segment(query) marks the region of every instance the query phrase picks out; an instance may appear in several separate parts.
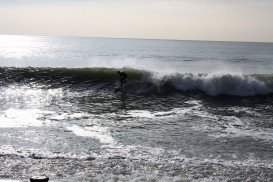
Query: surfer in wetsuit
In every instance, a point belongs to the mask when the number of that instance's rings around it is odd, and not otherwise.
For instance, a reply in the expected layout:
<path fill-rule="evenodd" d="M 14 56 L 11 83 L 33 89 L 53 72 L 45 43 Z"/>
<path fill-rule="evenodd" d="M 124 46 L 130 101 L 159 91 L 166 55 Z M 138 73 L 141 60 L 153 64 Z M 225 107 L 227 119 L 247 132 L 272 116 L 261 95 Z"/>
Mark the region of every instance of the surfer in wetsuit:
<path fill-rule="evenodd" d="M 126 83 L 128 75 L 124 72 L 120 71 L 118 71 L 118 73 L 120 77 L 120 86 L 123 86 L 124 83 Z"/>

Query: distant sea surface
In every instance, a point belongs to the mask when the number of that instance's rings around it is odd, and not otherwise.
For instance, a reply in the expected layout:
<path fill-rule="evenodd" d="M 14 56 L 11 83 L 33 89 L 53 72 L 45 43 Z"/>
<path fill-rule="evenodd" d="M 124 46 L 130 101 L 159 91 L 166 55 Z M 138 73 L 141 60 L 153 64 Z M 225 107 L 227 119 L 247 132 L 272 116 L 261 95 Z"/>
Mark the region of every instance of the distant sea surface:
<path fill-rule="evenodd" d="M 273 43 L 216 42 L 198 41 L 122 39 L 67 37 L 11 36 L 0 35 L 0 179 L 28 180 L 30 176 L 44 174 L 54 181 L 206 181 L 273 181 Z M 128 80 L 121 92 L 113 93 L 119 84 L 118 70 L 128 73 Z"/>

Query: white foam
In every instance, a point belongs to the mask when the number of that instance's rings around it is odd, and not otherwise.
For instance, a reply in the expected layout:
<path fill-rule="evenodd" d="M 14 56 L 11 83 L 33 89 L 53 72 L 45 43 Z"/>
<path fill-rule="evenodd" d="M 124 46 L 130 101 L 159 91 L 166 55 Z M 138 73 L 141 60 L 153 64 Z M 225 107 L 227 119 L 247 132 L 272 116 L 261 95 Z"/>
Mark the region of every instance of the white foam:
<path fill-rule="evenodd" d="M 226 126 L 226 129 L 222 131 L 222 133 L 215 137 L 227 137 L 225 136 L 234 137 L 249 137 L 257 139 L 268 140 L 273 140 L 273 130 L 268 128 L 269 129 L 263 128 L 254 128 L 250 126 L 249 126 L 243 121 L 239 118 L 234 116 L 223 116 L 225 117 L 221 117 L 220 119 L 228 121 L 228 125 L 224 125 Z"/>
<path fill-rule="evenodd" d="M 147 118 L 153 118 L 156 116 L 150 112 L 146 110 L 131 110 L 133 111 L 129 111 L 127 114 L 130 116 L 134 117 Z"/>
<path fill-rule="evenodd" d="M 183 91 L 188 91 L 195 90 L 202 91 L 210 95 L 214 96 L 224 94 L 229 95 L 244 96 L 263 95 L 273 93 L 273 91 L 269 85 L 262 81 L 257 79 L 253 76 L 237 74 L 224 73 L 222 74 L 175 74 L 167 75 L 163 76 L 153 75 L 152 81 L 157 82 L 155 83 L 161 85 L 167 82 L 171 83 L 176 89 Z M 160 78 L 153 78 L 158 77 Z"/>
<path fill-rule="evenodd" d="M 7 110 L 2 112 L 0 116 L 0 128 L 4 128 L 21 127 L 29 127 L 27 126 L 39 127 L 44 125 L 49 121 L 45 121 L 38 118 L 41 118 L 44 114 L 53 113 L 49 111 L 42 111 L 38 109 L 28 109 L 22 110 L 10 108 L 10 109 Z"/>
<path fill-rule="evenodd" d="M 206 114 L 199 110 L 202 106 L 201 101 L 197 100 L 191 100 L 193 101 L 184 102 L 193 106 L 181 108 L 174 108 L 168 111 L 156 111 L 152 112 L 145 110 L 131 110 L 126 113 L 127 114 L 119 115 L 120 116 L 126 118 L 130 117 L 139 118 L 151 118 L 174 117 L 189 114 L 191 114 L 203 116 L 211 117 L 215 118 L 212 115 L 208 116 L 210 114 L 206 113 Z"/>
<path fill-rule="evenodd" d="M 14 103 L 14 102 L 18 105 L 20 104 L 25 107 L 29 107 L 33 108 L 36 107 L 40 107 L 40 108 L 48 105 L 52 99 L 57 97 L 61 98 L 63 95 L 63 90 L 61 89 L 41 89 L 39 85 L 33 85 L 33 87 L 27 86 L 9 85 L 11 86 L 5 87 L 1 87 L 0 98 L 3 99 L 7 100 L 9 102 Z"/>
<path fill-rule="evenodd" d="M 249 126 L 246 121 L 243 120 L 235 116 L 219 116 L 203 111 L 193 111 L 191 114 L 210 120 L 210 123 L 204 123 L 200 126 L 199 124 L 192 127 L 191 128 L 198 131 L 204 131 L 209 133 L 209 135 L 217 138 L 226 137 L 250 137 L 255 139 L 259 139 L 267 141 L 273 141 L 273 130 L 269 128 L 258 128 Z"/>
<path fill-rule="evenodd" d="M 75 125 L 70 126 L 66 127 L 68 130 L 72 131 L 75 135 L 83 137 L 90 137 L 96 139 L 98 139 L 101 143 L 106 144 L 114 144 L 116 143 L 113 138 L 108 131 L 108 129 L 107 127 L 95 126 L 96 125 L 89 127 L 83 127 Z"/>
<path fill-rule="evenodd" d="M 235 137 L 251 137 L 253 138 L 271 141 L 273 140 L 273 130 L 271 129 L 267 129 L 259 130 L 261 129 L 244 128 L 246 127 L 242 128 L 235 127 L 231 125 L 224 131 L 227 132 L 222 134 L 219 136 L 226 137 L 224 136 Z"/>
<path fill-rule="evenodd" d="M 44 158 L 65 158 L 84 159 L 91 156 L 90 155 L 90 151 L 87 155 L 87 153 L 82 153 L 68 152 L 64 153 L 60 152 L 51 152 L 49 149 L 48 151 L 43 149 L 32 148 L 26 147 L 28 148 L 16 146 L 10 145 L 3 145 L 1 146 L 0 147 L 0 154 L 3 155 L 14 155 L 24 157 L 26 158 L 29 157 L 33 158 L 37 157 Z M 96 153 L 92 153 L 92 156 L 96 157 Z"/>
<path fill-rule="evenodd" d="M 73 114 L 65 113 L 62 113 L 54 115 L 49 119 L 57 120 L 61 120 L 74 119 L 79 119 L 86 118 L 92 116 L 92 115 L 85 113 L 71 113 Z"/>

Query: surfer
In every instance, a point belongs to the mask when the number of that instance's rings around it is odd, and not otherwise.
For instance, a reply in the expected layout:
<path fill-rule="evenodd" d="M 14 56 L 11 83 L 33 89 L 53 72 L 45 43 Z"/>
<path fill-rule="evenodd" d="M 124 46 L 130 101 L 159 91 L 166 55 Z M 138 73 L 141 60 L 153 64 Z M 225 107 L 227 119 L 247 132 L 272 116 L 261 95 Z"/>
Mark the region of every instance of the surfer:
<path fill-rule="evenodd" d="M 118 73 L 120 77 L 120 86 L 123 86 L 124 83 L 126 83 L 128 75 L 124 72 L 120 71 L 118 71 Z"/>

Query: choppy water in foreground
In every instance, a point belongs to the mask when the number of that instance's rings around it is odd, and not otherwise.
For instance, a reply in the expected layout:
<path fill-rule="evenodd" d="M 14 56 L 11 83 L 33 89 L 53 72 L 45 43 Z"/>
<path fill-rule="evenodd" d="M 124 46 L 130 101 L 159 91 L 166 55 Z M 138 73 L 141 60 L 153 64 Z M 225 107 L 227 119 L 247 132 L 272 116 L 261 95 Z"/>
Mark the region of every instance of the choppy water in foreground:
<path fill-rule="evenodd" d="M 48 175 L 53 181 L 226 181 L 271 181 L 273 177 L 273 94 L 272 56 L 273 45 L 260 43 L 208 42 L 113 39 L 91 38 L 0 36 L 0 178 L 4 179 L 27 180 L 31 175 L 42 174 Z M 121 69 L 129 75 L 128 83 L 122 93 L 114 93 L 114 88 L 119 84 L 116 72 Z"/>

